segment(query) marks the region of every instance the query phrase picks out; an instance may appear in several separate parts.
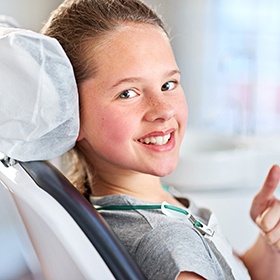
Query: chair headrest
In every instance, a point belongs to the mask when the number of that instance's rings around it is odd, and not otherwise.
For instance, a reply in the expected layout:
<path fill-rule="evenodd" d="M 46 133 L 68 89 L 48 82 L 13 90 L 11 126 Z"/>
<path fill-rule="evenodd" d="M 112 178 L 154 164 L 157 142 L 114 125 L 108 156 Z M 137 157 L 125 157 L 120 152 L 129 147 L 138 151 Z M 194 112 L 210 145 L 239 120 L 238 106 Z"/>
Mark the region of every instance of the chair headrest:
<path fill-rule="evenodd" d="M 41 34 L 28 30 L 0 27 L 0 152 L 11 158 L 22 161 L 49 160 L 59 156 L 73 147 L 78 136 L 79 126 L 78 93 L 72 65 L 57 40 Z"/>

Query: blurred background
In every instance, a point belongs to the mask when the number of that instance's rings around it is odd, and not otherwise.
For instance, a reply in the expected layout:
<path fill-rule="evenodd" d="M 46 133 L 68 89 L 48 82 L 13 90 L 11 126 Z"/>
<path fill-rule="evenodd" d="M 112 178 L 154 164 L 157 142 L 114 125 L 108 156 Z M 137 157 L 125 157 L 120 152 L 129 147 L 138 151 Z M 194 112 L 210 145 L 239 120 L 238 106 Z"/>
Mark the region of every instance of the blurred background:
<path fill-rule="evenodd" d="M 162 17 L 170 34 L 172 44 L 179 67 L 182 73 L 182 82 L 189 108 L 189 121 L 177 171 L 161 180 L 166 184 L 173 186 L 185 195 L 192 197 L 200 205 L 206 206 L 215 211 L 229 240 L 238 252 L 242 252 L 251 245 L 259 232 L 249 217 L 250 205 L 254 195 L 261 186 L 271 165 L 280 163 L 280 7 L 280 1 L 240 0 L 231 1 L 179 0 L 143 0 L 148 4 L 153 6 Z M 22 244 L 20 231 L 15 232 L 9 210 L 0 211 L 0 279 L 29 279 L 28 270 L 24 255 L 28 250 Z M 13 17 L 21 27 L 39 31 L 50 12 L 62 2 L 57 0 L 0 0 L 0 14 Z M 34 253 L 30 245 L 30 255 Z"/>
<path fill-rule="evenodd" d="M 14 18 L 22 28 L 30 29 L 34 31 L 39 31 L 49 16 L 50 12 L 56 8 L 59 4 L 63 2 L 62 0 L 50 0 L 46 1 L 42 0 L 0 0 L 0 14 L 3 15 L 9 16 Z"/>

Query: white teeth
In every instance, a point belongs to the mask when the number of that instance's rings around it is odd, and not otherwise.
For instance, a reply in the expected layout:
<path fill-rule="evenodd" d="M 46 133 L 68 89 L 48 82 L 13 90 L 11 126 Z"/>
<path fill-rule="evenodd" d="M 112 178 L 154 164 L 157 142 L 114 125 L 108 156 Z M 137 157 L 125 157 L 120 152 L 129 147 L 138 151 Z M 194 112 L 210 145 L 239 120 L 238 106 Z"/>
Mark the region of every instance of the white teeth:
<path fill-rule="evenodd" d="M 153 137 L 141 139 L 139 140 L 141 143 L 150 144 L 161 145 L 165 145 L 168 141 L 170 138 L 170 134 L 166 134 L 168 135 L 162 136 Z"/>

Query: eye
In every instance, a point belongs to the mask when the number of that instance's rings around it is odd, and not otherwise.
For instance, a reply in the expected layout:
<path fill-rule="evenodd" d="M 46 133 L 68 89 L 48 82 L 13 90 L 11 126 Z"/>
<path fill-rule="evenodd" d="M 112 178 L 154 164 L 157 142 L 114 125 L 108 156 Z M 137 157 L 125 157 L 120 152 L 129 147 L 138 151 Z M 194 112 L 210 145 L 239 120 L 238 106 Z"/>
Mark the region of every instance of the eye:
<path fill-rule="evenodd" d="M 174 81 L 169 81 L 162 85 L 161 90 L 164 91 L 168 91 L 173 90 L 176 86 L 176 82 Z"/>
<path fill-rule="evenodd" d="M 126 90 L 122 92 L 119 96 L 119 98 L 124 99 L 129 99 L 134 97 L 138 95 L 137 94 L 134 90 L 128 89 L 130 90 Z"/>

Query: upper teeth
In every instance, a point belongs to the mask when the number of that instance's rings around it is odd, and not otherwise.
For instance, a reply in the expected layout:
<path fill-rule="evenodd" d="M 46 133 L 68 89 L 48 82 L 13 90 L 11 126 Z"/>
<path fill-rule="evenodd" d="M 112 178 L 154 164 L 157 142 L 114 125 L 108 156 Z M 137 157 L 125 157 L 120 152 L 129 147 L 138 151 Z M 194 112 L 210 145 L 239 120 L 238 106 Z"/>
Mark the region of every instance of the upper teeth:
<path fill-rule="evenodd" d="M 164 136 L 150 137 L 145 138 L 138 140 L 142 143 L 148 144 L 163 145 L 167 143 L 170 138 L 170 134 L 168 134 Z"/>

